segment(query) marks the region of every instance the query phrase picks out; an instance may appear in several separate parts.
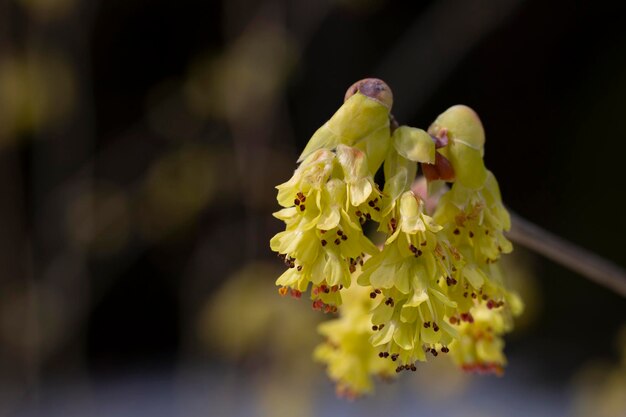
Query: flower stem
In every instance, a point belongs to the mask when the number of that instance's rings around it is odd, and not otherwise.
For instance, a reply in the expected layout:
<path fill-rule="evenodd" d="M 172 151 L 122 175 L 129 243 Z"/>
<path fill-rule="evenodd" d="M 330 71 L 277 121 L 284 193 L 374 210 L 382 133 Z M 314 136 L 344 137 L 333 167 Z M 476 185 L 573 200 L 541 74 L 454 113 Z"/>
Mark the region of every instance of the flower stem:
<path fill-rule="evenodd" d="M 533 251 L 582 275 L 592 281 L 626 297 L 626 271 L 616 264 L 572 243 L 565 240 L 547 231 L 514 213 L 510 212 L 512 226 L 508 236 L 512 241 Z"/>

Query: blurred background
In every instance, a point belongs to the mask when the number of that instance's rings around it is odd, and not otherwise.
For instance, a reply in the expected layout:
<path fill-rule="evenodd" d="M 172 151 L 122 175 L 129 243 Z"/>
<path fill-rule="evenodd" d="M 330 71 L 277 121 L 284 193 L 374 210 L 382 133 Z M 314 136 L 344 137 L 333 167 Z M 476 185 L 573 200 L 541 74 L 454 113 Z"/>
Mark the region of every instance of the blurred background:
<path fill-rule="evenodd" d="M 462 102 L 478 110 L 487 132 L 486 163 L 499 179 L 505 203 L 520 215 L 625 267 L 624 160 L 626 153 L 626 30 L 620 20 L 625 10 L 613 1 L 459 0 L 407 2 L 376 0 L 267 1 L 115 0 L 0 0 L 0 416 L 240 416 L 433 415 L 626 415 L 626 334 L 625 299 L 519 247 L 507 270 L 528 307 L 507 341 L 509 364 L 505 378 L 465 376 L 438 359 L 391 384 L 381 383 L 375 395 L 352 403 L 337 399 L 321 365 L 313 362 L 310 352 L 321 340 L 314 328 L 324 317 L 311 311 L 309 302 L 279 298 L 273 283 L 283 268 L 267 244 L 282 224 L 270 215 L 277 209 L 274 186 L 288 179 L 308 138 L 341 104 L 346 87 L 367 75 L 384 79 L 395 92 L 394 114 L 400 122 L 424 128 L 448 106 Z"/>

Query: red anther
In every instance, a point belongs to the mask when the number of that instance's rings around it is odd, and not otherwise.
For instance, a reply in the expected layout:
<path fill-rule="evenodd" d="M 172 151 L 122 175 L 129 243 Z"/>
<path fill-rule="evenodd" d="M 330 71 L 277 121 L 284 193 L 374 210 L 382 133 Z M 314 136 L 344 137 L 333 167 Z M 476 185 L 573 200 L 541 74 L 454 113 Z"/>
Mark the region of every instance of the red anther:
<path fill-rule="evenodd" d="M 302 292 L 298 290 L 292 289 L 291 290 L 291 296 L 297 299 L 300 299 L 302 294 Z"/>
<path fill-rule="evenodd" d="M 454 325 L 455 324 L 457 323 L 458 319 L 454 316 L 453 316 L 449 318 L 449 322 Z"/>

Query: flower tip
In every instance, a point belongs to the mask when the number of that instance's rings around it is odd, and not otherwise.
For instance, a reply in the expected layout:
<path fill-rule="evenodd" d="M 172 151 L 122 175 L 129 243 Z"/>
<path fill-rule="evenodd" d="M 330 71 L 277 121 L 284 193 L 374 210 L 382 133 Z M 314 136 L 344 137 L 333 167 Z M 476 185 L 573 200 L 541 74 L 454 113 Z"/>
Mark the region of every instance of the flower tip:
<path fill-rule="evenodd" d="M 382 80 L 375 78 L 365 78 L 351 85 L 346 92 L 344 99 L 346 101 L 358 92 L 381 103 L 391 111 L 393 104 L 393 93 L 389 86 Z"/>

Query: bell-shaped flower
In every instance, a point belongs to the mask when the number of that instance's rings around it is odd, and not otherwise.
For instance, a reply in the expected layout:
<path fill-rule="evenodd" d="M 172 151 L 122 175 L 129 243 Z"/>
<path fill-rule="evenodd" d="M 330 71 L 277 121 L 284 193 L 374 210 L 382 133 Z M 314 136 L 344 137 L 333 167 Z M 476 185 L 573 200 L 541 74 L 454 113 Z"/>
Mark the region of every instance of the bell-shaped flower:
<path fill-rule="evenodd" d="M 381 207 L 383 196 L 374 180 L 373 173 L 369 171 L 368 164 L 368 159 L 364 152 L 356 148 L 343 145 L 339 145 L 336 150 L 337 159 L 342 169 L 345 183 L 347 188 L 346 211 L 361 224 L 368 220 L 380 221 Z"/>
<path fill-rule="evenodd" d="M 278 191 L 277 199 L 279 204 L 284 207 L 288 207 L 297 206 L 301 211 L 305 211 L 307 204 L 307 198 L 311 203 L 329 179 L 335 165 L 335 154 L 327 149 L 319 149 L 309 155 L 295 171 L 290 180 L 276 187 Z"/>
<path fill-rule="evenodd" d="M 502 203 L 497 181 L 491 172 L 487 171 L 487 176 L 483 187 L 478 190 L 466 188 L 461 184 L 455 182 L 449 192 L 443 196 L 433 217 L 440 224 L 445 225 L 444 233 L 453 245 L 460 249 L 470 247 L 475 252 L 473 256 L 479 264 L 491 263 L 497 261 L 502 253 L 509 253 L 512 249 L 512 243 L 502 233 L 510 229 L 510 216 Z"/>
<path fill-rule="evenodd" d="M 380 294 L 381 300 L 373 312 L 372 323 L 379 330 L 371 338 L 372 344 L 380 349 L 383 357 L 389 357 L 398 364 L 398 370 L 413 369 L 415 360 L 425 360 L 425 350 L 431 351 L 435 354 L 446 346 L 452 340 L 455 330 L 446 321 L 447 310 L 456 308 L 455 303 L 446 296 L 439 286 L 440 281 L 449 274 L 450 262 L 437 238 L 437 234 L 442 228 L 425 214 L 423 201 L 415 196 L 411 191 L 406 191 L 400 198 L 392 217 L 394 228 L 381 252 L 375 255 L 364 264 L 362 274 L 358 279 L 359 285 L 370 285 L 377 289 L 372 294 L 375 299 Z"/>
<path fill-rule="evenodd" d="M 316 309 L 331 311 L 333 306 L 340 304 L 341 300 L 338 290 L 350 286 L 351 276 L 366 254 L 371 254 L 378 251 L 375 245 L 364 235 L 360 224 L 352 219 L 346 211 L 346 183 L 336 178 L 329 180 L 318 188 L 310 192 L 310 197 L 315 196 L 313 202 L 306 198 L 305 202 L 309 207 L 303 211 L 296 206 L 282 209 L 274 216 L 286 222 L 287 228 L 272 238 L 270 245 L 285 261 L 289 269 L 278 278 L 276 285 L 302 292 L 307 290 L 309 283 L 313 283 L 315 288 L 311 295 Z"/>
<path fill-rule="evenodd" d="M 484 305 L 478 305 L 471 310 L 472 322 L 461 322 L 458 327 L 458 337 L 450 345 L 451 356 L 454 362 L 465 371 L 481 373 L 492 373 L 498 375 L 503 375 L 506 358 L 503 352 L 504 347 L 503 334 L 511 330 L 511 320 L 500 310 L 489 309 Z"/>
<path fill-rule="evenodd" d="M 395 367 L 392 362 L 379 359 L 377 350 L 369 343 L 369 339 L 374 332 L 372 328 L 370 311 L 374 303 L 368 295 L 373 290 L 368 287 L 354 285 L 343 291 L 342 296 L 344 301 L 339 310 L 339 317 L 323 323 L 318 327 L 318 331 L 326 338 L 325 342 L 319 345 L 314 352 L 315 359 L 326 364 L 329 377 L 336 382 L 336 389 L 339 396 L 353 398 L 372 392 L 374 385 L 373 377 L 377 376 L 387 379 L 395 375 Z"/>

